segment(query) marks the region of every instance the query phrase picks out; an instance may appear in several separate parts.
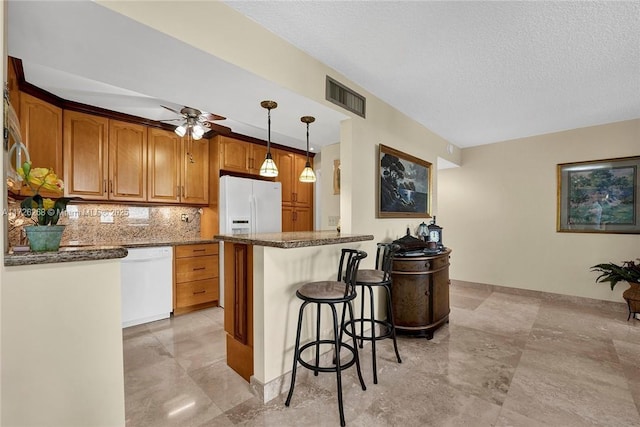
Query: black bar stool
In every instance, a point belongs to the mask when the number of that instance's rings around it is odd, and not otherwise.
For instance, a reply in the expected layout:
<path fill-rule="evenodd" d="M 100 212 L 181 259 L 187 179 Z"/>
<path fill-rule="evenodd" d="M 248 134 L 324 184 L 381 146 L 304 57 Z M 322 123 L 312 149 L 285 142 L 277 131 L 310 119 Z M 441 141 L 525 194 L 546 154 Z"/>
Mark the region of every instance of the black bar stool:
<path fill-rule="evenodd" d="M 367 269 L 359 270 L 356 279 L 356 286 L 362 287 L 362 296 L 360 317 L 343 323 L 343 329 L 346 334 L 351 335 L 360 340 L 360 348 L 363 348 L 363 340 L 371 341 L 372 347 L 373 381 L 377 385 L 376 341 L 388 338 L 392 338 L 395 352 L 398 363 L 402 363 L 398 350 L 391 301 L 391 269 L 394 253 L 400 247 L 391 243 L 377 243 L 376 270 Z M 375 318 L 374 301 L 374 291 L 375 287 L 383 287 L 386 293 L 387 319 L 383 320 Z M 365 288 L 369 290 L 370 318 L 366 318 L 364 314 L 365 301 L 364 300 Z M 368 322 L 370 326 L 370 335 L 365 335 L 365 326 Z M 358 334 L 354 326 L 360 322 L 360 329 Z M 380 333 L 376 336 L 376 325 L 380 326 Z"/>
<path fill-rule="evenodd" d="M 292 397 L 295 384 L 297 363 L 308 369 L 313 370 L 316 377 L 321 372 L 336 372 L 337 380 L 338 402 L 341 426 L 345 425 L 342 394 L 341 371 L 355 364 L 362 389 L 367 390 L 362 377 L 356 340 L 353 337 L 353 346 L 341 342 L 342 332 L 338 330 L 339 325 L 335 305 L 342 303 L 342 318 L 344 322 L 345 312 L 348 308 L 350 320 L 353 319 L 352 301 L 356 296 L 354 285 L 360 261 L 367 256 L 366 252 L 352 249 L 342 249 L 338 272 L 337 281 L 322 281 L 306 283 L 296 291 L 297 297 L 304 301 L 300 308 L 297 329 L 291 383 L 285 405 L 289 406 Z M 300 339 L 304 310 L 306 306 L 313 302 L 317 305 L 316 332 L 316 339 L 300 347 Z M 333 339 L 320 339 L 321 304 L 327 304 L 331 309 L 333 317 Z M 333 366 L 320 366 L 320 347 L 323 343 L 333 346 L 334 352 Z M 311 347 L 315 347 L 315 363 L 309 363 L 302 359 L 301 354 L 304 350 Z M 343 363 L 340 359 L 340 352 L 343 348 L 350 352 L 352 357 Z"/>

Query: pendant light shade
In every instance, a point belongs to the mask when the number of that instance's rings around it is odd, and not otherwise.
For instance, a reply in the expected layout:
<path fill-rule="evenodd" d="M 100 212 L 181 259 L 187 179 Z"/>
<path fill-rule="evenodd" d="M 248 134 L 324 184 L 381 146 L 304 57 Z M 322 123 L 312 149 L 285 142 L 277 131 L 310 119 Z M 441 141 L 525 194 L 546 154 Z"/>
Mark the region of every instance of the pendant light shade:
<path fill-rule="evenodd" d="M 264 161 L 259 171 L 259 176 L 270 177 L 278 177 L 278 170 L 276 165 L 272 158 L 270 151 L 270 132 L 271 122 L 270 113 L 272 109 L 277 108 L 277 103 L 273 101 L 266 100 L 261 102 L 262 107 L 268 110 L 268 130 L 267 149 L 267 153 Z"/>
<path fill-rule="evenodd" d="M 309 159 L 309 124 L 314 122 L 315 118 L 311 116 L 303 116 L 300 120 L 304 123 L 306 123 L 306 163 L 304 168 L 299 178 L 300 182 L 308 183 L 312 183 L 316 181 L 316 176 L 311 166 Z"/>

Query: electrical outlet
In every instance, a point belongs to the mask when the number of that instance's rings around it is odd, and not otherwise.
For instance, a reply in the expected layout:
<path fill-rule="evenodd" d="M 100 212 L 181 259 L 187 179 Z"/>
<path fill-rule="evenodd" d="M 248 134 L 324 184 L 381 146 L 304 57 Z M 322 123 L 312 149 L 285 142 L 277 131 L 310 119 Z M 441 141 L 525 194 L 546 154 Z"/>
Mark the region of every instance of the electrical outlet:
<path fill-rule="evenodd" d="M 181 221 L 185 222 L 189 222 L 189 220 L 188 215 L 183 213 L 182 215 L 181 213 Z"/>
<path fill-rule="evenodd" d="M 337 226 L 339 223 L 340 217 L 338 216 L 329 216 L 328 219 L 328 225 L 331 226 Z"/>
<path fill-rule="evenodd" d="M 103 223 L 114 223 L 114 218 L 113 211 L 101 211 L 100 222 Z"/>

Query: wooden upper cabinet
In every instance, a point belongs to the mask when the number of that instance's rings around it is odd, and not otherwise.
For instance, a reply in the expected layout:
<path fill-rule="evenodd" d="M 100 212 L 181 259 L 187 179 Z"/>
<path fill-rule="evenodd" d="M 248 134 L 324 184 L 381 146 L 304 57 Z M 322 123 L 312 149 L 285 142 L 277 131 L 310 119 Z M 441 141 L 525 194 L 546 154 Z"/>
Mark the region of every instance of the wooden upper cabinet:
<path fill-rule="evenodd" d="M 148 201 L 171 203 L 198 204 L 207 204 L 209 200 L 209 140 L 190 141 L 185 138 L 178 137 L 174 132 L 158 129 L 150 128 L 148 138 L 148 180 L 149 186 Z"/>
<path fill-rule="evenodd" d="M 187 204 L 207 204 L 209 201 L 209 147 L 210 141 L 206 139 L 202 139 L 197 141 L 189 141 L 183 138 L 182 144 L 181 189 L 181 202 Z"/>
<path fill-rule="evenodd" d="M 175 203 L 180 203 L 181 143 L 181 138 L 175 132 L 154 128 L 150 128 L 148 134 L 148 201 L 156 202 Z"/>
<path fill-rule="evenodd" d="M 64 172 L 65 196 L 80 197 L 95 200 L 108 200 L 108 139 L 109 119 L 77 112 L 64 110 Z"/>
<path fill-rule="evenodd" d="M 267 148 L 268 147 L 256 144 L 251 144 L 252 146 L 250 168 L 250 173 L 255 175 L 259 175 L 260 168 L 265 159 L 267 152 Z M 273 149 L 272 151 L 272 157 L 273 155 Z"/>
<path fill-rule="evenodd" d="M 223 170 L 245 173 L 249 173 L 249 163 L 251 148 L 251 144 L 247 142 L 227 137 L 221 136 L 219 139 L 220 161 L 220 169 Z"/>
<path fill-rule="evenodd" d="M 261 166 L 265 158 L 267 151 L 266 146 L 260 145 L 224 136 L 219 136 L 219 145 L 220 169 L 222 170 L 258 175 Z"/>
<path fill-rule="evenodd" d="M 17 74 L 15 66 L 14 59 L 8 56 L 7 73 L 7 88 L 9 91 L 9 96 L 10 102 L 19 118 L 20 110 L 20 94 L 18 82 Z"/>
<path fill-rule="evenodd" d="M 294 201 L 294 196 L 297 177 L 292 176 L 295 165 L 295 154 L 291 152 L 280 150 L 275 150 L 271 152 L 279 172 L 276 181 L 281 182 L 282 188 L 282 204 L 292 204 Z"/>
<path fill-rule="evenodd" d="M 65 195 L 95 200 L 146 201 L 146 181 L 147 139 L 145 126 L 112 120 L 88 114 L 71 111 L 64 111 L 64 145 L 65 161 L 64 165 Z"/>
<path fill-rule="evenodd" d="M 63 114 L 62 109 L 25 93 L 20 93 L 20 100 L 19 117 L 23 142 L 28 150 L 33 167 L 53 168 L 56 174 L 61 175 L 63 170 L 63 151 L 62 147 L 63 123 Z"/>
<path fill-rule="evenodd" d="M 146 201 L 147 181 L 147 130 L 145 126 L 121 121 L 109 120 L 109 199 L 124 201 Z"/>
<path fill-rule="evenodd" d="M 296 206 L 311 207 L 313 203 L 313 193 L 314 183 L 303 183 L 299 181 L 299 177 L 306 164 L 306 156 L 291 152 L 276 149 L 274 158 L 279 171 L 279 174 L 276 180 L 282 183 L 282 200 L 283 204 L 291 204 Z"/>

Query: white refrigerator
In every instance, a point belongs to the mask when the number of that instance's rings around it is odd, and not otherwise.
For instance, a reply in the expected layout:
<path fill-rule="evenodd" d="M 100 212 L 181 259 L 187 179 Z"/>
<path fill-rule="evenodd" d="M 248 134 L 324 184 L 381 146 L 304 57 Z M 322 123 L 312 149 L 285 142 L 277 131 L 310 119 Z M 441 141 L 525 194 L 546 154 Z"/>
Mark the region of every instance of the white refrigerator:
<path fill-rule="evenodd" d="M 258 233 L 281 232 L 282 228 L 282 196 L 281 183 L 229 176 L 221 176 L 220 181 L 219 204 L 219 234 L 249 234 Z M 220 306 L 224 307 L 224 253 L 223 242 L 221 242 L 219 254 Z"/>

